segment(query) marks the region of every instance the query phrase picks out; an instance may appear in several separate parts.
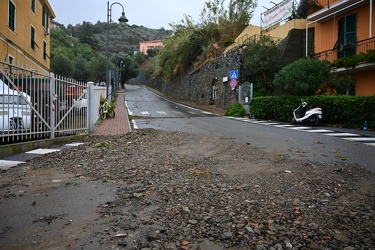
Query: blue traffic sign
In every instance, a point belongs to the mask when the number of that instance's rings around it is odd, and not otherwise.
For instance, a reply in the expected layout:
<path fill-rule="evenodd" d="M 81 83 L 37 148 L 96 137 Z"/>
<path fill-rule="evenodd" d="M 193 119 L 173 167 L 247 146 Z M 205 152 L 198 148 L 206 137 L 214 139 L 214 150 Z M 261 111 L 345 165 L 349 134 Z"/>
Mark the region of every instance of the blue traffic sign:
<path fill-rule="evenodd" d="M 230 73 L 230 79 L 238 79 L 238 70 L 231 70 Z"/>

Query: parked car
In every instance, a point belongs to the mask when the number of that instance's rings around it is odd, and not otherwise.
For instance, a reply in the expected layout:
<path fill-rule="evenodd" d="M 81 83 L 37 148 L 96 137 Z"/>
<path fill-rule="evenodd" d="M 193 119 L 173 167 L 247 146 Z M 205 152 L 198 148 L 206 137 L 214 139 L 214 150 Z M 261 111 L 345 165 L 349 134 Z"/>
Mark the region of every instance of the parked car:
<path fill-rule="evenodd" d="M 12 133 L 16 131 L 25 130 L 31 130 L 31 107 L 30 109 L 31 100 L 30 96 L 23 92 L 19 92 L 15 90 L 9 89 L 8 85 L 4 84 L 2 80 L 0 80 L 0 133 Z"/>
<path fill-rule="evenodd" d="M 73 100 L 73 105 L 76 112 L 80 111 L 85 112 L 87 109 L 87 93 L 85 90 L 84 93 L 81 98 L 77 99 L 78 100 L 74 99 Z"/>
<path fill-rule="evenodd" d="M 105 87 L 106 86 L 106 82 L 98 82 L 94 85 L 96 86 L 100 86 Z"/>

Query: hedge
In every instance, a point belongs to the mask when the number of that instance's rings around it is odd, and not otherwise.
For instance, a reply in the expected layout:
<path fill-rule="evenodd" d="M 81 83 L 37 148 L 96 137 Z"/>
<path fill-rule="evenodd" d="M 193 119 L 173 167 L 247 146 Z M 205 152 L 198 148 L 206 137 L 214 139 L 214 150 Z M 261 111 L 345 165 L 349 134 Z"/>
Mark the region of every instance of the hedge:
<path fill-rule="evenodd" d="M 362 129 L 365 120 L 367 121 L 369 129 L 375 129 L 375 95 L 369 96 L 328 95 L 319 95 L 315 96 L 304 97 L 296 96 L 279 96 L 257 97 L 251 100 L 249 104 L 250 112 L 255 118 L 286 122 L 290 122 L 293 110 L 297 108 L 301 103 L 301 98 L 308 103 L 308 108 L 319 107 L 323 109 L 323 124 L 335 125 L 348 128 Z"/>
<path fill-rule="evenodd" d="M 233 103 L 227 110 L 225 114 L 227 116 L 239 117 L 244 115 L 245 111 L 243 105 L 237 102 L 238 103 Z"/>

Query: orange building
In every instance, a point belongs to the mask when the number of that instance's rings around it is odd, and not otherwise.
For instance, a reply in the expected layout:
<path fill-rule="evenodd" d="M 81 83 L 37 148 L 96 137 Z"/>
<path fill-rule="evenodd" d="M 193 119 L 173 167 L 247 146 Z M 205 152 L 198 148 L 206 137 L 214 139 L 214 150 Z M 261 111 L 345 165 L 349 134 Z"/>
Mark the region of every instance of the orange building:
<path fill-rule="evenodd" d="M 146 41 L 140 42 L 140 53 L 143 53 L 147 55 L 147 50 L 150 49 L 158 49 L 163 48 L 163 44 L 161 40 L 153 40 L 149 41 Z"/>
<path fill-rule="evenodd" d="M 305 28 L 315 27 L 314 38 L 314 49 L 315 57 L 321 60 L 327 60 L 331 63 L 338 59 L 350 57 L 354 57 L 361 53 L 367 53 L 372 50 L 375 50 L 375 41 L 374 32 L 375 34 L 374 9 L 375 1 L 371 0 L 315 0 L 315 4 L 314 9 L 309 9 L 308 22 Z M 345 76 L 349 76 L 356 80 L 355 95 L 375 95 L 375 63 L 365 61 L 350 67 L 340 66 L 334 70 L 338 75 Z M 307 51 L 309 39 L 306 39 L 306 49 Z"/>

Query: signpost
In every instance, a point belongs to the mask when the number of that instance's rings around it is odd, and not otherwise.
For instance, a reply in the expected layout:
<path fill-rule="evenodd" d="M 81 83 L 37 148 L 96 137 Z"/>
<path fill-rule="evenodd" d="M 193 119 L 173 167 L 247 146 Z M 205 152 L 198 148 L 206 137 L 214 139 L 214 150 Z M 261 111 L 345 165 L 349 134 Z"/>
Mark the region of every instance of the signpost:
<path fill-rule="evenodd" d="M 232 88 L 233 91 L 236 87 L 238 83 L 239 82 L 235 79 L 231 79 L 230 84 L 230 85 Z"/>
<path fill-rule="evenodd" d="M 231 70 L 230 73 L 230 85 L 233 91 L 234 91 L 236 87 L 238 84 L 238 70 Z"/>

